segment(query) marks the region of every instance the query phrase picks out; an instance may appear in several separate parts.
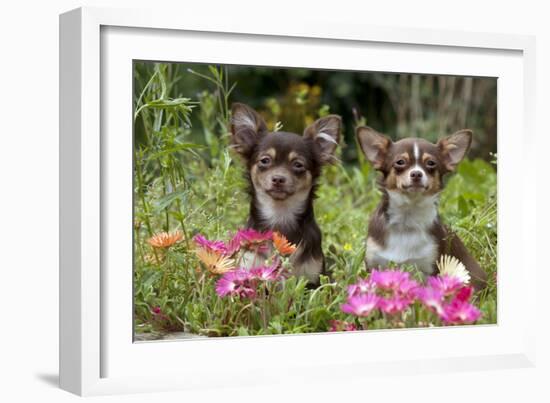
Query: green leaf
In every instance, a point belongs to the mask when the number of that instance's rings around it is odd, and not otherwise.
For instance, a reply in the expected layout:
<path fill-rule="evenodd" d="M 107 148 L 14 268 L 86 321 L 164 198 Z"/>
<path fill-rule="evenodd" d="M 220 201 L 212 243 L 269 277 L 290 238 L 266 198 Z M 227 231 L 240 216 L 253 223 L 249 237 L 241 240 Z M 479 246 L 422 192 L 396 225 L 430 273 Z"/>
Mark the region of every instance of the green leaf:
<path fill-rule="evenodd" d="M 162 274 L 162 272 L 157 270 L 152 270 L 142 277 L 141 284 L 142 289 L 146 289 L 150 287 L 161 278 Z"/>
<path fill-rule="evenodd" d="M 205 147 L 201 145 L 192 143 L 182 143 L 155 153 L 149 155 L 149 159 L 158 159 L 164 156 L 171 155 L 179 151 L 190 151 L 194 149 L 204 149 Z"/>
<path fill-rule="evenodd" d="M 151 101 L 145 104 L 146 107 L 159 108 L 171 108 L 183 105 L 187 106 L 191 110 L 197 102 L 192 102 L 190 98 L 176 98 L 174 99 L 159 99 Z"/>
<path fill-rule="evenodd" d="M 248 336 L 250 335 L 247 329 L 241 326 L 241 327 L 238 328 L 237 332 L 238 336 Z"/>
<path fill-rule="evenodd" d="M 163 210 L 177 200 L 183 201 L 187 198 L 189 191 L 185 190 L 176 191 L 169 193 L 156 201 L 153 205 L 154 205 L 154 211 L 158 213 L 158 212 Z"/>

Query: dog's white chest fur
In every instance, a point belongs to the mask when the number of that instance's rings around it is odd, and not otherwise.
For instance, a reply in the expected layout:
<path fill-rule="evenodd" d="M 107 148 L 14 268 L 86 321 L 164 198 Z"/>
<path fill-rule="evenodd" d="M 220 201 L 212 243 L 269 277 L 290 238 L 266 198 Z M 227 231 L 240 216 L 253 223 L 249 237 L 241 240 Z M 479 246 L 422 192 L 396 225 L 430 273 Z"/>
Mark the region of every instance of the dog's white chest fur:
<path fill-rule="evenodd" d="M 296 217 L 304 211 L 306 206 L 306 201 L 308 196 L 308 192 L 298 192 L 292 195 L 283 201 L 278 201 L 273 199 L 262 191 L 257 191 L 257 196 L 259 203 L 259 211 L 261 218 L 267 226 L 274 229 L 285 228 L 294 228 L 297 224 Z"/>
<path fill-rule="evenodd" d="M 309 190 L 297 192 L 281 202 L 273 199 L 261 190 L 257 190 L 259 216 L 269 228 L 283 232 L 283 229 L 295 229 L 298 225 L 297 216 L 303 213 L 305 209 Z M 312 282 L 317 282 L 319 275 L 322 271 L 323 267 L 323 258 L 318 258 L 298 259 L 303 252 L 302 245 L 298 244 L 298 250 L 292 255 L 291 260 L 293 267 L 293 274 L 297 276 L 303 276 Z M 243 257 L 242 266 L 249 268 L 259 264 L 264 264 L 266 256 L 259 256 L 251 252 L 247 252 Z"/>
<path fill-rule="evenodd" d="M 375 240 L 369 237 L 367 241 L 367 253 L 366 258 L 369 266 L 382 266 L 392 262 L 399 264 L 414 264 L 426 274 L 431 274 L 438 254 L 438 246 L 430 231 L 433 224 L 437 217 L 437 196 L 403 195 L 393 191 L 389 191 L 389 206 L 387 211 L 389 219 L 387 225 L 385 242 L 384 246 L 379 245 Z"/>

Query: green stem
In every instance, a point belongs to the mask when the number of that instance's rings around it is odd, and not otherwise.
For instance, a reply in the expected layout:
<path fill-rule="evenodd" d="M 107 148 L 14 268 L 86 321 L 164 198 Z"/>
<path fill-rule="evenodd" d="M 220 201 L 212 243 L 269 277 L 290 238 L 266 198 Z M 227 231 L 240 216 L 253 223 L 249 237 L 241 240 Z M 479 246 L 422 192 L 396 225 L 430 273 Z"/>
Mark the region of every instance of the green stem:
<path fill-rule="evenodd" d="M 163 196 L 166 197 L 167 193 L 167 188 L 166 169 L 162 167 L 163 186 L 162 188 Z M 167 205 L 164 209 L 165 217 L 165 231 L 168 232 L 170 227 L 169 224 L 169 209 Z"/>
<path fill-rule="evenodd" d="M 267 313 L 268 305 L 267 294 L 266 285 L 262 286 L 263 292 L 263 298 L 262 320 L 263 324 L 264 334 L 267 333 L 267 327 L 268 329 L 267 322 Z"/>
<path fill-rule="evenodd" d="M 166 287 L 166 283 L 168 280 L 169 273 L 170 271 L 170 267 L 169 260 L 167 256 L 165 256 L 165 262 L 163 270 L 163 275 L 159 292 L 159 295 L 164 295 L 164 292 Z"/>
<path fill-rule="evenodd" d="M 148 204 L 145 199 L 145 195 L 143 191 L 144 185 L 141 161 L 138 156 L 136 151 L 134 149 L 134 157 L 135 161 L 136 175 L 138 191 L 138 195 L 142 203 L 143 208 L 145 215 L 145 222 L 149 235 L 149 236 L 153 236 L 153 233 L 149 217 L 149 208 Z"/>
<path fill-rule="evenodd" d="M 224 116 L 226 124 L 227 124 L 229 117 L 229 101 L 228 103 L 229 93 L 228 95 L 229 85 L 228 72 L 227 67 L 224 67 L 224 76 L 225 80 L 224 91 L 225 111 Z"/>
<path fill-rule="evenodd" d="M 140 241 L 140 233 L 138 228 L 134 228 L 135 236 L 135 245 L 137 245 L 137 249 L 141 260 L 143 263 L 144 259 L 144 256 L 143 247 Z"/>
<path fill-rule="evenodd" d="M 184 234 L 184 238 L 188 251 L 190 248 L 189 238 L 185 223 L 181 215 L 182 210 L 181 203 L 179 199 L 176 199 L 176 203 L 179 214 L 180 213 L 179 217 L 179 221 L 182 228 L 182 230 Z M 176 184 L 175 173 L 172 169 L 170 172 L 170 180 L 173 188 L 176 189 Z"/>
<path fill-rule="evenodd" d="M 152 83 L 155 78 L 157 74 L 157 71 L 155 71 L 143 89 L 136 103 L 136 105 L 134 109 L 136 110 L 134 117 L 134 122 L 139 114 L 139 113 L 143 108 L 142 106 L 140 109 L 140 104 L 147 90 Z"/>
<path fill-rule="evenodd" d="M 235 318 L 234 322 L 236 326 L 239 325 L 239 321 L 242 314 L 246 309 L 251 307 L 253 305 L 250 303 L 245 305 L 241 308 L 235 317 Z"/>

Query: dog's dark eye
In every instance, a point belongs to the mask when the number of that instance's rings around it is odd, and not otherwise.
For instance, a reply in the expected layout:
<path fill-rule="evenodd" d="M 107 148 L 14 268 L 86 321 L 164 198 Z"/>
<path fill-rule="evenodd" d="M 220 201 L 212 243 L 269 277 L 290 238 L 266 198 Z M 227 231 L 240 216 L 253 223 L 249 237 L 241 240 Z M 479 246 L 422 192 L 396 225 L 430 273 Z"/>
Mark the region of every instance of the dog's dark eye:
<path fill-rule="evenodd" d="M 269 157 L 264 157 L 259 160 L 260 165 L 265 166 L 269 165 L 271 162 L 271 158 Z"/>
<path fill-rule="evenodd" d="M 428 160 L 426 163 L 426 166 L 430 168 L 434 168 L 436 166 L 436 162 L 432 160 Z"/>
<path fill-rule="evenodd" d="M 400 159 L 395 162 L 395 165 L 399 167 L 403 167 L 406 163 L 407 162 L 403 159 Z"/>
<path fill-rule="evenodd" d="M 297 170 L 301 170 L 304 169 L 304 165 L 303 163 L 299 161 L 295 161 L 294 163 L 293 161 L 293 168 Z"/>

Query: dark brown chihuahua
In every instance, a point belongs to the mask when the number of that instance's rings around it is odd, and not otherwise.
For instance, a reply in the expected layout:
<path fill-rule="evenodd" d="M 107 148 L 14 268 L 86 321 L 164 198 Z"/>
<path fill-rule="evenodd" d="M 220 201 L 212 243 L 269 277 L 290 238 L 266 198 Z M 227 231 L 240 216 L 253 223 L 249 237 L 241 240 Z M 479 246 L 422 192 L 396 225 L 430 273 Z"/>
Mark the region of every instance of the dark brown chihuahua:
<path fill-rule="evenodd" d="M 462 130 L 439 140 L 435 145 L 421 138 L 406 138 L 395 142 L 371 128 L 363 126 L 358 128 L 356 132 L 359 144 L 367 159 L 382 175 L 379 182 L 383 195 L 382 200 L 370 219 L 366 244 L 366 259 L 367 267 L 383 266 L 390 262 L 415 264 L 425 274 L 437 274 L 437 264 L 442 255 L 450 255 L 461 261 L 469 272 L 474 289 L 479 290 L 486 286 L 487 274 L 469 253 L 459 237 L 442 224 L 438 212 L 438 199 L 443 186 L 443 175 L 453 172 L 469 150 L 473 133 L 469 130 Z"/>
<path fill-rule="evenodd" d="M 330 115 L 319 119 L 306 128 L 302 136 L 287 132 L 269 132 L 264 120 L 255 110 L 241 103 L 236 103 L 232 105 L 231 144 L 247 163 L 247 176 L 251 198 L 250 212 L 247 227 L 260 231 L 274 230 L 281 233 L 291 242 L 298 246 L 297 251 L 291 257 L 295 275 L 304 276 L 314 285 L 319 283 L 319 275 L 325 273 L 324 257 L 322 250 L 322 236 L 314 216 L 313 204 L 318 179 L 321 173 L 322 166 L 335 160 L 334 153 L 339 141 L 341 122 L 340 116 Z"/>

